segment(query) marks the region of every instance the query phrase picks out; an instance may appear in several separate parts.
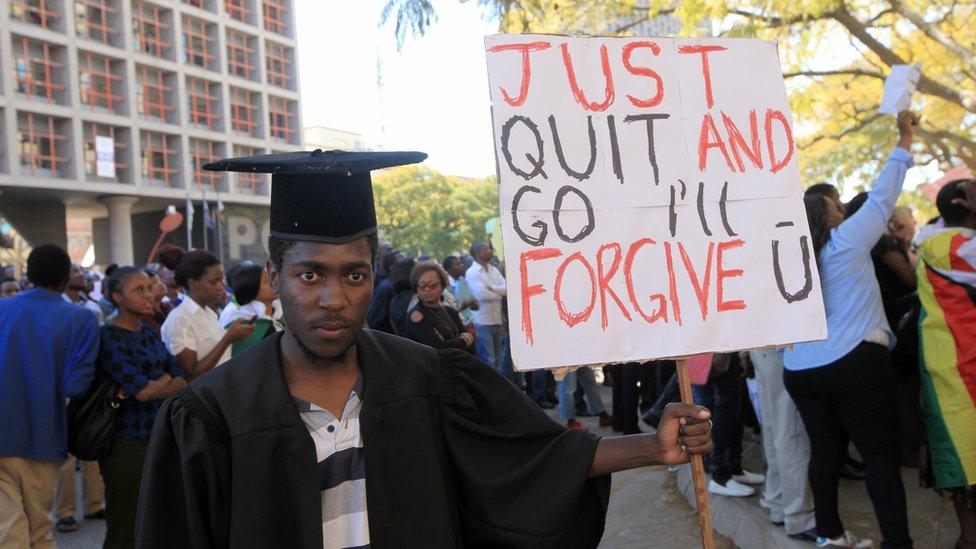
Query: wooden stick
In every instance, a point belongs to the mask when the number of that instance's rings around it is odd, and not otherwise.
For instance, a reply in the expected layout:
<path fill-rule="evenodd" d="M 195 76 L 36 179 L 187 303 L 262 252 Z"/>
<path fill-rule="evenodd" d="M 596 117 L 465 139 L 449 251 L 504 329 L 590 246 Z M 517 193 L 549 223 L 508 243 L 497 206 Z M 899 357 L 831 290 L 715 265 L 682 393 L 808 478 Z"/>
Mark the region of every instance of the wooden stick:
<path fill-rule="evenodd" d="M 692 478 L 694 486 L 699 523 L 703 549 L 714 549 L 714 542 L 712 521 L 707 489 L 707 483 L 703 463 L 702 455 L 691 455 Z M 682 402 L 694 404 L 688 370 L 688 359 L 676 359 L 678 380 Z"/>

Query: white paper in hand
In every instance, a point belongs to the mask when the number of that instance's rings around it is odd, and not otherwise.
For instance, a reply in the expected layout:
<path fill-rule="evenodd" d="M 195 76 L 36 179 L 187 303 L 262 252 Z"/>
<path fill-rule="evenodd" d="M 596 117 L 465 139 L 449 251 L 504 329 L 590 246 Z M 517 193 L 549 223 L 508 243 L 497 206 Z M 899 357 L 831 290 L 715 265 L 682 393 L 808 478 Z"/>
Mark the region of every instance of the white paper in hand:
<path fill-rule="evenodd" d="M 921 73 L 921 62 L 914 65 L 892 65 L 890 73 L 885 81 L 883 96 L 878 112 L 884 114 L 893 114 L 909 109 L 912 96 L 917 86 Z"/>

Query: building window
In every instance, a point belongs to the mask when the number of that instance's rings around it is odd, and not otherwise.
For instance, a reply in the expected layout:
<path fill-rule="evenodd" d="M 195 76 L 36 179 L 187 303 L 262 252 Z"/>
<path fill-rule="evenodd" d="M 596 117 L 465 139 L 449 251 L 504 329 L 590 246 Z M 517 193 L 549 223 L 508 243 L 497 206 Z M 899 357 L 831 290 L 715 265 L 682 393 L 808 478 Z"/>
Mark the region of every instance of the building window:
<path fill-rule="evenodd" d="M 133 31 L 137 49 L 142 52 L 156 57 L 163 58 L 169 57 L 172 45 L 167 38 L 170 26 L 165 20 L 164 15 L 165 10 L 148 2 L 136 1 L 133 5 Z"/>
<path fill-rule="evenodd" d="M 205 164 L 220 159 L 217 143 L 207 140 L 191 138 L 189 141 L 192 167 L 194 175 L 194 184 L 196 188 L 205 188 L 209 190 L 226 190 L 219 187 L 224 178 L 224 172 L 206 171 L 201 168 Z"/>
<path fill-rule="evenodd" d="M 260 97 L 258 93 L 238 88 L 231 88 L 230 93 L 230 101 L 232 129 L 236 132 L 242 133 L 254 137 L 259 137 L 257 117 L 258 111 L 258 102 Z"/>
<path fill-rule="evenodd" d="M 107 109 L 114 112 L 121 105 L 123 97 L 120 93 L 116 93 L 122 82 L 122 76 L 112 72 L 111 62 L 109 58 L 86 52 L 79 52 L 78 56 L 79 64 L 79 88 L 81 96 L 81 103 L 91 107 Z"/>
<path fill-rule="evenodd" d="M 254 73 L 254 68 L 251 62 L 252 56 L 254 50 L 251 46 L 252 38 L 245 34 L 227 29 L 227 64 L 229 73 L 246 79 L 251 79 Z"/>
<path fill-rule="evenodd" d="M 209 33 L 210 27 L 205 21 L 198 19 L 189 17 L 185 17 L 183 21 L 183 29 L 185 60 L 188 63 L 212 70 L 212 64 L 215 58 L 211 50 L 214 39 Z"/>
<path fill-rule="evenodd" d="M 263 0 L 262 4 L 264 24 L 265 29 L 278 34 L 285 35 L 287 26 L 287 13 L 286 0 Z"/>
<path fill-rule="evenodd" d="M 120 32 L 112 20 L 119 9 L 112 6 L 105 0 L 75 0 L 74 4 L 75 10 L 75 24 L 76 34 L 80 37 L 97 41 L 106 44 L 114 44 L 115 36 Z"/>
<path fill-rule="evenodd" d="M 212 130 L 219 130 L 215 123 L 219 115 L 220 84 L 196 78 L 188 77 L 186 89 L 191 123 Z"/>
<path fill-rule="evenodd" d="M 129 165 L 124 162 L 127 146 L 121 131 L 117 131 L 115 127 L 88 122 L 83 122 L 84 135 L 83 154 L 86 176 L 91 180 L 106 180 L 120 182 L 128 179 L 122 175 L 129 169 Z M 115 178 L 110 178 L 98 175 L 96 148 L 96 137 L 107 137 L 113 140 L 114 151 Z"/>
<path fill-rule="evenodd" d="M 58 75 L 64 67 L 63 63 L 56 61 L 54 53 L 55 45 L 44 42 L 38 42 L 22 37 L 14 37 L 14 74 L 17 92 L 26 95 L 27 99 L 39 98 L 50 102 L 54 102 L 59 99 L 59 93 L 67 87 L 59 81 Z"/>
<path fill-rule="evenodd" d="M 162 70 L 140 65 L 137 69 L 136 101 L 138 114 L 150 118 L 154 118 L 164 121 L 168 121 L 170 112 L 175 109 L 168 99 L 168 95 L 174 90 L 165 83 L 166 76 Z"/>
<path fill-rule="evenodd" d="M 291 63 L 288 57 L 288 48 L 282 45 L 271 42 L 266 42 L 266 53 L 267 73 L 268 83 L 282 88 L 290 89 L 291 76 L 290 73 L 290 67 Z"/>
<path fill-rule="evenodd" d="M 249 23 L 250 10 L 247 5 L 247 0 L 224 0 L 225 11 L 231 18 L 244 23 Z"/>
<path fill-rule="evenodd" d="M 262 195 L 267 194 L 265 180 L 267 176 L 255 173 L 234 173 L 235 183 L 234 191 L 240 194 L 255 195 Z M 263 154 L 264 151 L 253 147 L 235 145 L 233 157 L 242 157 Z"/>
<path fill-rule="evenodd" d="M 18 117 L 18 138 L 20 145 L 20 162 L 22 169 L 27 171 L 31 175 L 58 176 L 71 175 L 63 173 L 67 169 L 69 162 L 68 152 L 67 135 L 59 132 L 60 124 L 54 117 L 29 113 L 21 113 Z"/>
<path fill-rule="evenodd" d="M 207 9 L 206 0 L 183 0 L 183 3 L 202 9 Z"/>
<path fill-rule="evenodd" d="M 292 118 L 288 101 L 284 99 L 275 97 L 269 97 L 269 132 L 271 137 L 275 139 L 291 142 L 295 130 L 292 123 Z"/>
<path fill-rule="evenodd" d="M 156 186 L 173 187 L 178 187 L 178 168 L 177 147 L 176 143 L 179 137 L 155 132 L 142 131 L 141 150 L 142 177 L 147 184 Z"/>
<path fill-rule="evenodd" d="M 30 23 L 36 24 L 44 28 L 53 29 L 61 15 L 56 10 L 57 4 L 57 0 L 10 0 L 9 5 L 9 11 L 11 18 Z"/>

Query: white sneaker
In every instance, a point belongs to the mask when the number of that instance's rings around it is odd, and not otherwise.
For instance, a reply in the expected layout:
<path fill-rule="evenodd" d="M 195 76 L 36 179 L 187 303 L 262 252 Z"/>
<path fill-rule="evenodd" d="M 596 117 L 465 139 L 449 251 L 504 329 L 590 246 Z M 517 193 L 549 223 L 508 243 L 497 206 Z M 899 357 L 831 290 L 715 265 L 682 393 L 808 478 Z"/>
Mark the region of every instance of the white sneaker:
<path fill-rule="evenodd" d="M 733 475 L 732 478 L 739 483 L 749 485 L 762 485 L 765 479 L 765 476 L 760 474 L 754 473 L 745 469 L 742 469 L 742 474 Z"/>
<path fill-rule="evenodd" d="M 822 537 L 817 538 L 816 547 L 839 547 L 853 549 L 861 549 L 873 547 L 873 541 L 869 539 L 862 539 L 855 537 L 850 531 L 846 531 L 839 539 L 833 539 Z"/>
<path fill-rule="evenodd" d="M 754 494 L 754 489 L 748 486 L 741 484 L 733 479 L 729 479 L 724 486 L 714 480 L 710 480 L 708 486 L 709 492 L 718 495 L 734 497 L 747 497 Z"/>

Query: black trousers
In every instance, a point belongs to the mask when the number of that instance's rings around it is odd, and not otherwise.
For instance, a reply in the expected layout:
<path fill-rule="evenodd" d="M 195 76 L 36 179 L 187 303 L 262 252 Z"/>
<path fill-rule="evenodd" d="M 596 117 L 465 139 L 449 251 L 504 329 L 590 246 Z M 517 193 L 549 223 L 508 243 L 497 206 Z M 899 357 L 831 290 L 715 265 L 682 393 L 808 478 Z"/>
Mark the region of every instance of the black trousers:
<path fill-rule="evenodd" d="M 105 489 L 106 536 L 103 549 L 130 549 L 135 547 L 135 525 L 141 477 L 149 440 L 134 440 L 116 439 L 107 457 L 99 462 Z"/>
<path fill-rule="evenodd" d="M 809 467 L 809 480 L 814 499 L 818 536 L 835 537 L 845 532 L 838 511 L 838 474 L 846 448 L 844 432 L 848 433 L 864 460 L 866 467 L 866 484 L 883 537 L 882 548 L 913 547 L 908 528 L 905 492 L 900 472 L 900 420 L 897 382 L 888 349 L 878 344 L 862 342 L 858 347 L 834 363 L 802 371 L 784 371 L 785 387 L 796 404 L 811 442 L 811 459 Z"/>
<path fill-rule="evenodd" d="M 607 366 L 611 370 L 612 380 L 612 400 L 613 430 L 625 434 L 637 434 L 641 432 L 637 424 L 639 396 L 638 383 L 643 367 L 640 363 L 626 363 Z"/>

